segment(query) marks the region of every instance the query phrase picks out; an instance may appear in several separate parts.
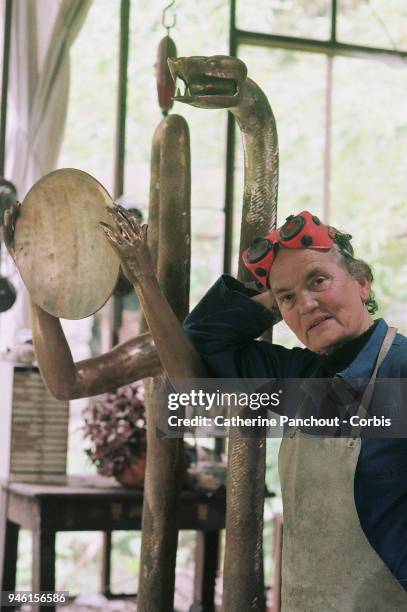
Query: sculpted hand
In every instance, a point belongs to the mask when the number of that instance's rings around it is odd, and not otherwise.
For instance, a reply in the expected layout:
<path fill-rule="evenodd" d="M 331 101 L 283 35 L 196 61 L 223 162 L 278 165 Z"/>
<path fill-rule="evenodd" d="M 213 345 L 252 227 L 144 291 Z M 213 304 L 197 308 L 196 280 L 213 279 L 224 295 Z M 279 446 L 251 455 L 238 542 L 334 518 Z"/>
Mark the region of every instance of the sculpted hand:
<path fill-rule="evenodd" d="M 15 262 L 15 247 L 14 240 L 15 228 L 16 222 L 20 213 L 21 202 L 18 202 L 7 209 L 4 214 L 3 233 L 3 239 L 7 249 L 14 262 Z"/>
<path fill-rule="evenodd" d="M 116 227 L 100 222 L 107 238 L 119 257 L 123 271 L 129 281 L 134 285 L 141 286 L 145 280 L 151 279 L 154 275 L 154 268 L 150 252 L 147 243 L 147 224 L 141 225 L 135 216 L 126 209 L 119 205 L 115 205 L 115 208 L 107 207 L 109 214 L 113 217 Z"/>

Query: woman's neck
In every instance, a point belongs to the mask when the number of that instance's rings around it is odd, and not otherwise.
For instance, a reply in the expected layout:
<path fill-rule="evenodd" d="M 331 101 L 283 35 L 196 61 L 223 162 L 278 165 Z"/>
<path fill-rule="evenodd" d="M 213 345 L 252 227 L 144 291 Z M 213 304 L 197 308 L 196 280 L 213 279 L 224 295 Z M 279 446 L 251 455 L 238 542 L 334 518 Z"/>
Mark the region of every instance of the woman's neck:
<path fill-rule="evenodd" d="M 340 346 L 328 353 L 319 355 L 322 368 L 331 376 L 345 369 L 351 364 L 368 341 L 372 335 L 377 325 L 379 320 L 372 320 L 371 324 L 363 333 L 356 337 L 349 340 Z"/>

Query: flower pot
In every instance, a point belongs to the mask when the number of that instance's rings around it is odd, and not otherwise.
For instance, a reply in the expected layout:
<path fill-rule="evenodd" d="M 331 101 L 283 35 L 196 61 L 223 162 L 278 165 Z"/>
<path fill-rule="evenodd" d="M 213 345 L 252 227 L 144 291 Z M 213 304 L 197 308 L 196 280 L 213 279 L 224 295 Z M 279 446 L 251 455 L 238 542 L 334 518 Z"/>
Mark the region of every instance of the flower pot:
<path fill-rule="evenodd" d="M 116 480 L 126 488 L 141 488 L 144 486 L 145 472 L 146 462 L 146 458 L 138 458 L 126 468 L 119 474 L 115 476 Z"/>

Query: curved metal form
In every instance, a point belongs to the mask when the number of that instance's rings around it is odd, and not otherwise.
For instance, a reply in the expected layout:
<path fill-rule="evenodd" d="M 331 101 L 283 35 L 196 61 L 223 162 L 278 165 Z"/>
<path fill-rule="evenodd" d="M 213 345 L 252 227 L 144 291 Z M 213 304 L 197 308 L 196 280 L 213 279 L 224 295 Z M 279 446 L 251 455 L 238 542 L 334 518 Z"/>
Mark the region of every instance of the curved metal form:
<path fill-rule="evenodd" d="M 32 299 L 42 308 L 54 316 L 69 319 L 81 319 L 93 314 L 107 301 L 116 285 L 120 266 L 119 260 L 106 240 L 98 225 L 99 220 L 108 221 L 109 217 L 106 208 L 114 206 L 113 200 L 103 186 L 88 173 L 72 168 L 62 168 L 54 171 L 44 176 L 35 183 L 23 200 L 15 231 L 15 262 Z"/>
<path fill-rule="evenodd" d="M 247 68 L 241 60 L 227 56 L 195 57 L 168 60 L 174 80 L 178 77 L 185 83 L 185 95 L 178 93 L 175 100 L 201 108 L 227 108 L 236 118 L 242 134 L 245 162 L 245 177 L 240 246 L 240 253 L 256 236 L 263 235 L 276 226 L 278 182 L 278 144 L 275 120 L 270 106 L 264 92 L 247 75 Z M 260 432 L 256 438 L 245 438 L 238 432 L 231 430 L 228 461 L 228 480 L 223 607 L 224 612 L 232 612 L 236 610 L 261 611 L 265 609 L 263 580 L 262 545 L 265 466 L 265 454 L 266 448 L 264 432 Z M 251 277 L 239 258 L 239 279 L 246 281 Z"/>
<path fill-rule="evenodd" d="M 181 116 L 171 115 L 161 121 L 154 134 L 152 147 L 149 225 L 149 246 L 157 267 L 157 273 L 161 288 L 179 320 L 183 320 L 188 312 L 189 300 L 190 256 L 190 160 L 189 133 L 187 123 Z M 159 392 L 165 384 L 165 379 L 160 376 L 149 381 L 146 386 L 147 448 L 147 466 L 144 494 L 142 541 L 138 603 L 139 612 L 167 612 L 171 609 L 174 596 L 175 569 L 177 546 L 177 514 L 179 493 L 183 471 L 183 440 L 161 438 L 156 434 L 160 410 L 167 410 L 158 403 Z"/>

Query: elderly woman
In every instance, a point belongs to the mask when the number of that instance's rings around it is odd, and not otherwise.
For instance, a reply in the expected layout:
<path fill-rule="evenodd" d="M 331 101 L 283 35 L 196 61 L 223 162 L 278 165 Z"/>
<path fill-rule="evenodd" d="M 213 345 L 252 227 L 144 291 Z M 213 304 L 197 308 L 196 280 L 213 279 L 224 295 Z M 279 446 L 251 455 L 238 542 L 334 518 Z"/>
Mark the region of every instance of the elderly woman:
<path fill-rule="evenodd" d="M 376 378 L 405 378 L 407 374 L 407 339 L 388 326 L 383 319 L 373 320 L 372 315 L 377 307 L 371 291 L 372 273 L 368 265 L 354 256 L 349 236 L 325 225 L 315 216 L 306 211 L 290 217 L 281 228 L 254 242 L 244 253 L 244 261 L 264 290 L 260 293 L 225 275 L 218 280 L 187 318 L 183 331 L 159 289 L 147 245 L 147 226 L 140 226 L 123 208 L 112 211 L 117 227 L 104 225 L 106 235 L 120 257 L 124 271 L 138 293 L 163 366 L 170 377 L 182 378 L 206 376 L 268 378 L 331 377 L 369 379 L 357 415 L 368 408 Z M 280 450 L 279 465 L 282 486 L 284 517 L 282 602 L 284 612 L 317 611 L 359 612 L 407 610 L 407 440 L 360 437 L 352 430 L 350 437 L 309 436 L 295 428 L 287 431 Z M 66 396 L 85 394 L 91 388 L 97 394 L 105 383 L 96 384 L 96 379 L 111 381 L 113 371 L 117 385 L 128 382 L 129 368 L 135 373 L 136 355 L 120 347 L 113 353 L 77 364 L 73 363 L 57 320 L 33 305 L 34 340 L 40 365 L 50 387 Z M 288 349 L 256 338 L 282 317 L 306 348 Z M 6 243 L 13 252 L 11 213 L 6 222 Z M 128 362 L 121 375 L 116 365 L 122 356 Z M 159 369 L 158 361 L 151 355 L 149 367 Z M 54 367 L 46 357 L 52 351 Z"/>
<path fill-rule="evenodd" d="M 350 241 L 351 237 L 321 223 L 318 218 L 304 211 L 264 238 L 256 240 L 243 255 L 246 265 L 266 291 L 258 296 L 230 276 L 222 276 L 185 321 L 185 329 L 213 374 L 224 377 L 334 377 L 371 379 L 362 402 L 367 409 L 375 378 L 405 378 L 407 373 L 407 339 L 388 326 L 383 319 L 372 320 L 377 307 L 370 288 L 373 278 L 370 266 L 355 257 Z M 296 430 L 287 434 L 280 449 L 279 466 L 282 487 L 284 524 L 283 555 L 283 610 L 337 610 L 362 611 L 407 609 L 407 517 L 407 440 L 401 439 L 307 437 Z M 279 314 L 306 348 L 289 349 L 255 339 L 277 320 Z"/>

